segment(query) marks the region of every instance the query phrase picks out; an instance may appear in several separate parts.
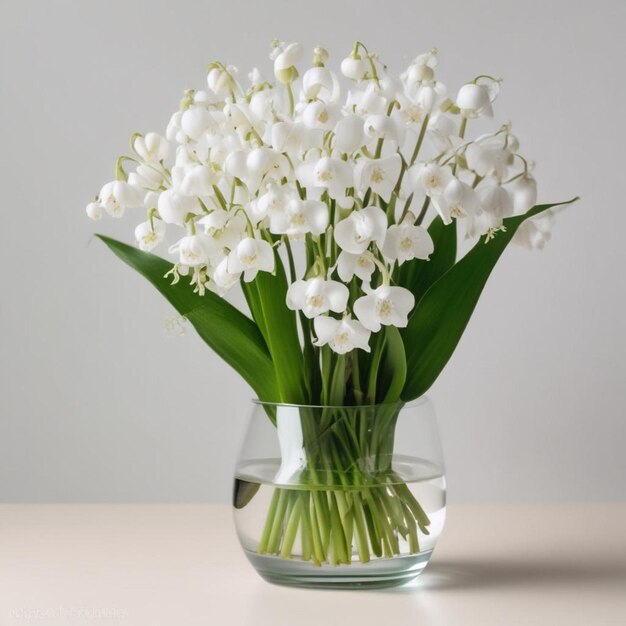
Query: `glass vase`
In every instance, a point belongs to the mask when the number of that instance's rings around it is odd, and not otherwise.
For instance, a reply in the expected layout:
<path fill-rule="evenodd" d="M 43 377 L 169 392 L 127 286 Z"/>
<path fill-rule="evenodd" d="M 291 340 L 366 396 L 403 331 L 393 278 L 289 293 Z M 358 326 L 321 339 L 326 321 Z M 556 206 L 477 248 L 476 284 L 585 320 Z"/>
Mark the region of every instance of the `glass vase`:
<path fill-rule="evenodd" d="M 236 465 L 233 500 L 234 519 L 240 542 L 248 559 L 262 577 L 272 583 L 305 587 L 343 588 L 384 587 L 400 585 L 416 577 L 428 563 L 444 524 L 446 499 L 444 469 L 435 413 L 431 402 L 425 397 L 408 404 L 384 404 L 372 406 L 304 406 L 255 402 L 241 451 Z"/>

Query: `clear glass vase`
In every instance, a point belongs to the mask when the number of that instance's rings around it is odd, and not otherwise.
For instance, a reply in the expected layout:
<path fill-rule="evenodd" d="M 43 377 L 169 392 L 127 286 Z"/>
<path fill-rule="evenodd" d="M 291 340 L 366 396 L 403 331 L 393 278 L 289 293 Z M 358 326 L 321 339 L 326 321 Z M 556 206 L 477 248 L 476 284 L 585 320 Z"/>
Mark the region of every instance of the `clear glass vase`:
<path fill-rule="evenodd" d="M 235 525 L 242 546 L 251 563 L 263 578 L 274 583 L 293 586 L 339 588 L 383 587 L 403 584 L 418 575 L 428 563 L 444 524 L 446 499 L 444 469 L 436 419 L 432 404 L 426 397 L 410 403 L 355 407 L 302 406 L 255 402 L 250 421 L 236 467 L 233 500 Z"/>

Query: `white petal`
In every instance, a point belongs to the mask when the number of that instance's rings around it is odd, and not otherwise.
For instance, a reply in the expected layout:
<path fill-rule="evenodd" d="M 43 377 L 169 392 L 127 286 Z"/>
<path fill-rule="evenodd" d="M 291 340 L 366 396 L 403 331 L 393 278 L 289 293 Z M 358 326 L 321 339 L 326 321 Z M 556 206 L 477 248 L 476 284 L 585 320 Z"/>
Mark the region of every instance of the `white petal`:
<path fill-rule="evenodd" d="M 354 302 L 353 309 L 356 316 L 365 328 L 373 332 L 379 332 L 381 325 L 376 313 L 376 295 L 367 295 L 359 298 Z"/>
<path fill-rule="evenodd" d="M 358 256 L 345 251 L 342 251 L 339 255 L 337 261 L 337 272 L 342 281 L 349 282 L 355 274 L 355 269 Z"/>
<path fill-rule="evenodd" d="M 102 219 L 102 205 L 97 202 L 91 202 L 86 207 L 86 212 L 89 218 L 95 221 Z"/>
<path fill-rule="evenodd" d="M 327 281 L 325 287 L 325 294 L 328 300 L 329 307 L 331 311 L 339 313 L 343 312 L 346 308 L 349 297 L 349 290 L 345 285 L 336 281 Z"/>
<path fill-rule="evenodd" d="M 297 280 L 289 286 L 286 297 L 286 305 L 292 310 L 299 310 L 303 308 L 306 301 L 307 281 L 301 280 Z"/>
<path fill-rule="evenodd" d="M 335 126 L 335 135 L 333 147 L 340 152 L 345 153 L 352 153 L 359 149 L 364 144 L 364 123 L 362 117 L 352 114 L 342 118 Z"/>
<path fill-rule="evenodd" d="M 340 323 L 340 321 L 328 316 L 317 316 L 313 321 L 315 333 L 318 340 L 315 344 L 320 346 L 326 344 L 333 338 Z"/>

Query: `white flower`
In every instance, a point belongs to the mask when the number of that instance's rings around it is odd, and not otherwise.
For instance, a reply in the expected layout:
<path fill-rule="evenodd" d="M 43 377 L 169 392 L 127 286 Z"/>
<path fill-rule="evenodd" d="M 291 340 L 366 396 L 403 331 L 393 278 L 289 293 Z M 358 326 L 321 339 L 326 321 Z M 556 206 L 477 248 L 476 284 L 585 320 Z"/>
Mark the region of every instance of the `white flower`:
<path fill-rule="evenodd" d="M 360 254 L 354 254 L 343 250 L 339 255 L 337 261 L 337 272 L 342 281 L 348 283 L 355 275 L 368 284 L 371 279 L 371 277 L 376 267 L 371 253 L 367 251 Z"/>
<path fill-rule="evenodd" d="M 481 177 L 492 175 L 501 181 L 506 175 L 509 167 L 513 161 L 513 154 L 509 145 L 505 148 L 501 140 L 504 136 L 499 137 L 491 136 L 480 138 L 468 145 L 465 151 L 465 155 L 468 167 Z"/>
<path fill-rule="evenodd" d="M 164 181 L 164 173 L 152 165 L 144 164 L 139 164 L 134 172 L 129 173 L 128 178 L 128 183 L 132 186 L 148 190 L 156 190 L 160 188 Z"/>
<path fill-rule="evenodd" d="M 341 71 L 343 75 L 352 80 L 359 81 L 365 77 L 368 67 L 364 60 L 360 58 L 356 58 L 349 56 L 342 60 L 341 65 Z"/>
<path fill-rule="evenodd" d="M 107 213 L 112 217 L 121 218 L 126 208 L 134 208 L 143 206 L 143 193 L 137 188 L 124 181 L 114 181 L 104 185 L 101 190 L 99 196 L 99 201 Z"/>
<path fill-rule="evenodd" d="M 471 118 L 482 116 L 493 117 L 493 110 L 491 104 L 490 92 L 486 86 L 471 83 L 462 86 L 457 95 L 456 101 L 456 105 L 461 109 L 461 113 L 464 117 Z"/>
<path fill-rule="evenodd" d="M 399 154 L 395 154 L 387 158 L 376 159 L 360 158 L 355 169 L 355 176 L 357 187 L 362 191 L 371 188 L 373 192 L 378 194 L 385 202 L 389 202 L 394 188 L 398 180 L 402 165 L 402 161 Z"/>
<path fill-rule="evenodd" d="M 314 328 L 317 339 L 314 345 L 321 346 L 328 344 L 333 351 L 339 354 L 345 354 L 356 348 L 358 348 L 370 353 L 369 341 L 370 331 L 364 328 L 361 323 L 348 317 L 338 320 L 328 316 L 319 316 L 314 318 Z"/>
<path fill-rule="evenodd" d="M 269 214 L 270 218 L 270 231 L 276 234 L 286 234 L 290 236 L 295 236 L 310 233 L 317 236 L 325 232 L 328 225 L 329 218 L 328 207 L 324 202 L 313 200 L 301 200 L 297 198 L 292 198 L 282 210 L 270 210 Z"/>
<path fill-rule="evenodd" d="M 442 195 L 446 186 L 451 179 L 452 175 L 450 168 L 431 163 L 422 164 L 418 163 L 413 166 L 407 171 L 406 178 L 411 189 L 419 191 L 425 195 L 430 197 Z"/>
<path fill-rule="evenodd" d="M 483 211 L 500 218 L 509 217 L 513 215 L 513 200 L 511 195 L 503 186 L 496 184 L 489 184 L 478 188 L 478 193 Z"/>
<path fill-rule="evenodd" d="M 302 45 L 298 43 L 292 43 L 283 47 L 274 58 L 274 70 L 275 76 L 280 82 L 287 83 L 292 82 L 297 75 L 294 70 L 302 55 L 303 51 Z"/>
<path fill-rule="evenodd" d="M 181 128 L 186 135 L 192 139 L 196 140 L 200 138 L 212 124 L 212 119 L 210 114 L 207 109 L 201 106 L 195 106 L 185 111 L 181 118 Z"/>
<path fill-rule="evenodd" d="M 432 197 L 433 204 L 445 224 L 450 224 L 453 218 L 462 218 L 469 214 L 476 214 L 480 209 L 480 203 L 478 195 L 474 189 L 465 183 L 454 177 L 453 177 L 446 186 L 441 195 Z"/>
<path fill-rule="evenodd" d="M 338 121 L 340 113 L 338 109 L 335 105 L 323 102 L 319 100 L 307 103 L 302 110 L 302 122 L 309 128 L 317 128 L 325 130 L 332 129 Z"/>
<path fill-rule="evenodd" d="M 351 154 L 364 145 L 365 141 L 364 126 L 364 121 L 359 115 L 350 114 L 341 118 L 335 127 L 334 132 L 335 133 L 333 146 L 338 152 Z"/>
<path fill-rule="evenodd" d="M 383 210 L 375 206 L 371 206 L 353 212 L 346 218 L 337 223 L 334 233 L 335 240 L 341 249 L 354 254 L 361 254 L 366 250 L 371 242 L 376 242 L 379 248 L 382 247 L 387 229 L 387 218 Z"/>
<path fill-rule="evenodd" d="M 166 229 L 165 224 L 161 221 L 153 218 L 152 222 L 149 220 L 138 225 L 135 229 L 134 233 L 136 242 L 139 248 L 144 251 L 150 251 L 164 239 Z"/>
<path fill-rule="evenodd" d="M 86 213 L 90 219 L 96 221 L 102 219 L 102 205 L 98 202 L 90 202 L 86 207 Z"/>
<path fill-rule="evenodd" d="M 216 95 L 226 95 L 233 89 L 234 85 L 233 80 L 230 74 L 230 70 L 234 70 L 235 68 L 230 67 L 226 69 L 218 65 L 212 66 L 207 75 L 207 85 Z"/>
<path fill-rule="evenodd" d="M 345 285 L 339 282 L 316 277 L 306 280 L 298 280 L 291 284 L 288 290 L 286 300 L 288 308 L 295 310 L 302 310 L 306 317 L 312 318 L 330 311 L 341 313 L 346 309 L 349 296 L 349 290 Z"/>
<path fill-rule="evenodd" d="M 525 176 L 515 181 L 511 186 L 511 189 L 513 194 L 514 214 L 522 214 L 526 212 L 536 204 L 537 200 L 537 185 L 535 179 L 530 176 Z"/>
<path fill-rule="evenodd" d="M 170 255 L 178 253 L 179 263 L 192 267 L 196 267 L 208 264 L 210 260 L 218 251 L 217 245 L 208 235 L 201 233 L 202 234 L 188 235 L 182 238 L 176 243 L 169 248 Z"/>
<path fill-rule="evenodd" d="M 245 217 L 239 212 L 230 212 L 217 209 L 197 221 L 197 225 L 204 227 L 205 233 L 209 235 L 223 248 L 233 249 L 246 235 L 246 229 L 247 223 Z"/>
<path fill-rule="evenodd" d="M 542 249 L 551 237 L 551 230 L 553 219 L 553 215 L 551 211 L 546 211 L 541 216 L 525 220 L 518 228 L 512 240 L 514 244 L 530 249 Z"/>
<path fill-rule="evenodd" d="M 314 163 L 310 162 L 303 163 L 298 169 L 297 173 L 299 178 L 304 186 L 308 186 L 326 188 L 330 197 L 335 199 L 344 197 L 346 189 L 353 186 L 353 171 L 351 165 L 344 161 L 335 158 L 323 157 Z"/>
<path fill-rule="evenodd" d="M 401 122 L 397 116 L 391 117 L 385 114 L 374 114 L 367 117 L 364 123 L 364 129 L 366 136 L 370 139 L 383 139 L 387 141 L 393 141 L 397 144 L 401 144 L 404 138 L 405 132 L 405 125 Z"/>
<path fill-rule="evenodd" d="M 385 257 L 392 260 L 396 260 L 401 264 L 404 262 L 415 258 L 420 259 L 427 260 L 434 251 L 434 244 L 427 230 L 420 226 L 415 225 L 410 221 L 405 220 L 403 223 L 390 226 L 387 232 L 384 245 L 382 251 Z"/>
<path fill-rule="evenodd" d="M 188 214 L 197 212 L 199 206 L 196 198 L 184 195 L 175 189 L 171 188 L 160 194 L 157 207 L 160 218 L 166 223 L 181 226 L 183 225 Z"/>
<path fill-rule="evenodd" d="M 217 263 L 213 272 L 212 278 L 217 288 L 218 292 L 225 293 L 238 282 L 241 275 L 241 272 L 231 273 L 228 268 L 228 258 L 227 256 Z"/>
<path fill-rule="evenodd" d="M 382 285 L 369 294 L 361 297 L 356 300 L 353 307 L 356 316 L 365 328 L 374 332 L 378 332 L 382 325 L 392 325 L 398 327 L 406 327 L 408 323 L 408 315 L 416 302 L 412 293 L 407 288 Z"/>
<path fill-rule="evenodd" d="M 228 259 L 228 272 L 233 273 L 244 273 L 244 282 L 251 282 L 256 276 L 259 271 L 274 272 L 275 260 L 274 252 L 271 245 L 267 241 L 246 237 L 230 253 Z"/>
<path fill-rule="evenodd" d="M 336 93 L 338 90 L 338 84 L 336 79 L 332 72 L 324 67 L 313 67 L 306 71 L 302 78 L 302 95 L 306 101 L 317 99 L 327 102 L 335 99 Z"/>
<path fill-rule="evenodd" d="M 180 186 L 181 192 L 186 195 L 197 196 L 207 196 L 211 194 L 213 185 L 218 182 L 218 177 L 212 168 L 207 165 L 196 164 L 186 168 Z"/>
<path fill-rule="evenodd" d="M 149 132 L 144 136 L 136 136 L 133 142 L 133 149 L 144 162 L 151 163 L 160 163 L 168 157 L 169 145 L 166 139 L 157 133 Z"/>

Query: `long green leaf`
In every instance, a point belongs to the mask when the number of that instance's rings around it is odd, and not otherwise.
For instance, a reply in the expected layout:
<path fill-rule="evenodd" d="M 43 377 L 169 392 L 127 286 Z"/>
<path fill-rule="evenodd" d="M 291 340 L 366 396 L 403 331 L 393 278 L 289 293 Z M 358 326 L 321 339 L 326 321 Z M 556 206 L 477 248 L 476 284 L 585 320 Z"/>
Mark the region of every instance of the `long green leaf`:
<path fill-rule="evenodd" d="M 306 396 L 304 376 L 304 362 L 298 333 L 296 313 L 286 307 L 286 298 L 288 283 L 283 263 L 276 252 L 275 273 L 259 272 L 254 281 L 242 284 L 248 305 L 256 322 L 264 338 L 273 362 L 280 402 L 305 403 L 309 400 Z"/>
<path fill-rule="evenodd" d="M 404 263 L 398 270 L 398 284 L 410 290 L 415 297 L 417 303 L 427 290 L 454 265 L 457 251 L 456 221 L 446 226 L 440 216 L 436 216 L 429 226 L 428 231 L 434 244 L 434 251 L 429 260 L 415 259 Z"/>
<path fill-rule="evenodd" d="M 261 400 L 270 401 L 279 401 L 278 389 L 272 361 L 263 337 L 255 323 L 224 299 L 208 291 L 202 297 L 192 292 L 191 287 L 182 281 L 174 285 L 163 276 L 171 269 L 171 263 L 159 257 L 102 235 L 97 235 L 116 255 L 152 283 L 174 308 L 192 324 L 202 339 L 247 381 Z"/>
<path fill-rule="evenodd" d="M 405 351 L 402 339 L 398 328 L 391 326 L 386 326 L 384 330 L 385 334 L 385 345 L 378 373 L 377 390 L 377 402 L 390 403 L 394 403 L 399 400 L 405 384 L 407 373 L 407 367 Z"/>
<path fill-rule="evenodd" d="M 529 210 L 526 214 L 504 219 L 505 232 L 497 232 L 494 238 L 488 242 L 483 236 L 468 253 L 436 282 L 430 288 L 417 304 L 416 309 L 402 335 L 407 356 L 408 376 L 401 398 L 406 401 L 418 397 L 427 391 L 439 375 L 454 351 L 467 325 L 486 282 L 493 268 L 520 225 L 527 219 L 553 207 L 574 202 L 576 198 L 566 202 L 538 205 Z"/>

